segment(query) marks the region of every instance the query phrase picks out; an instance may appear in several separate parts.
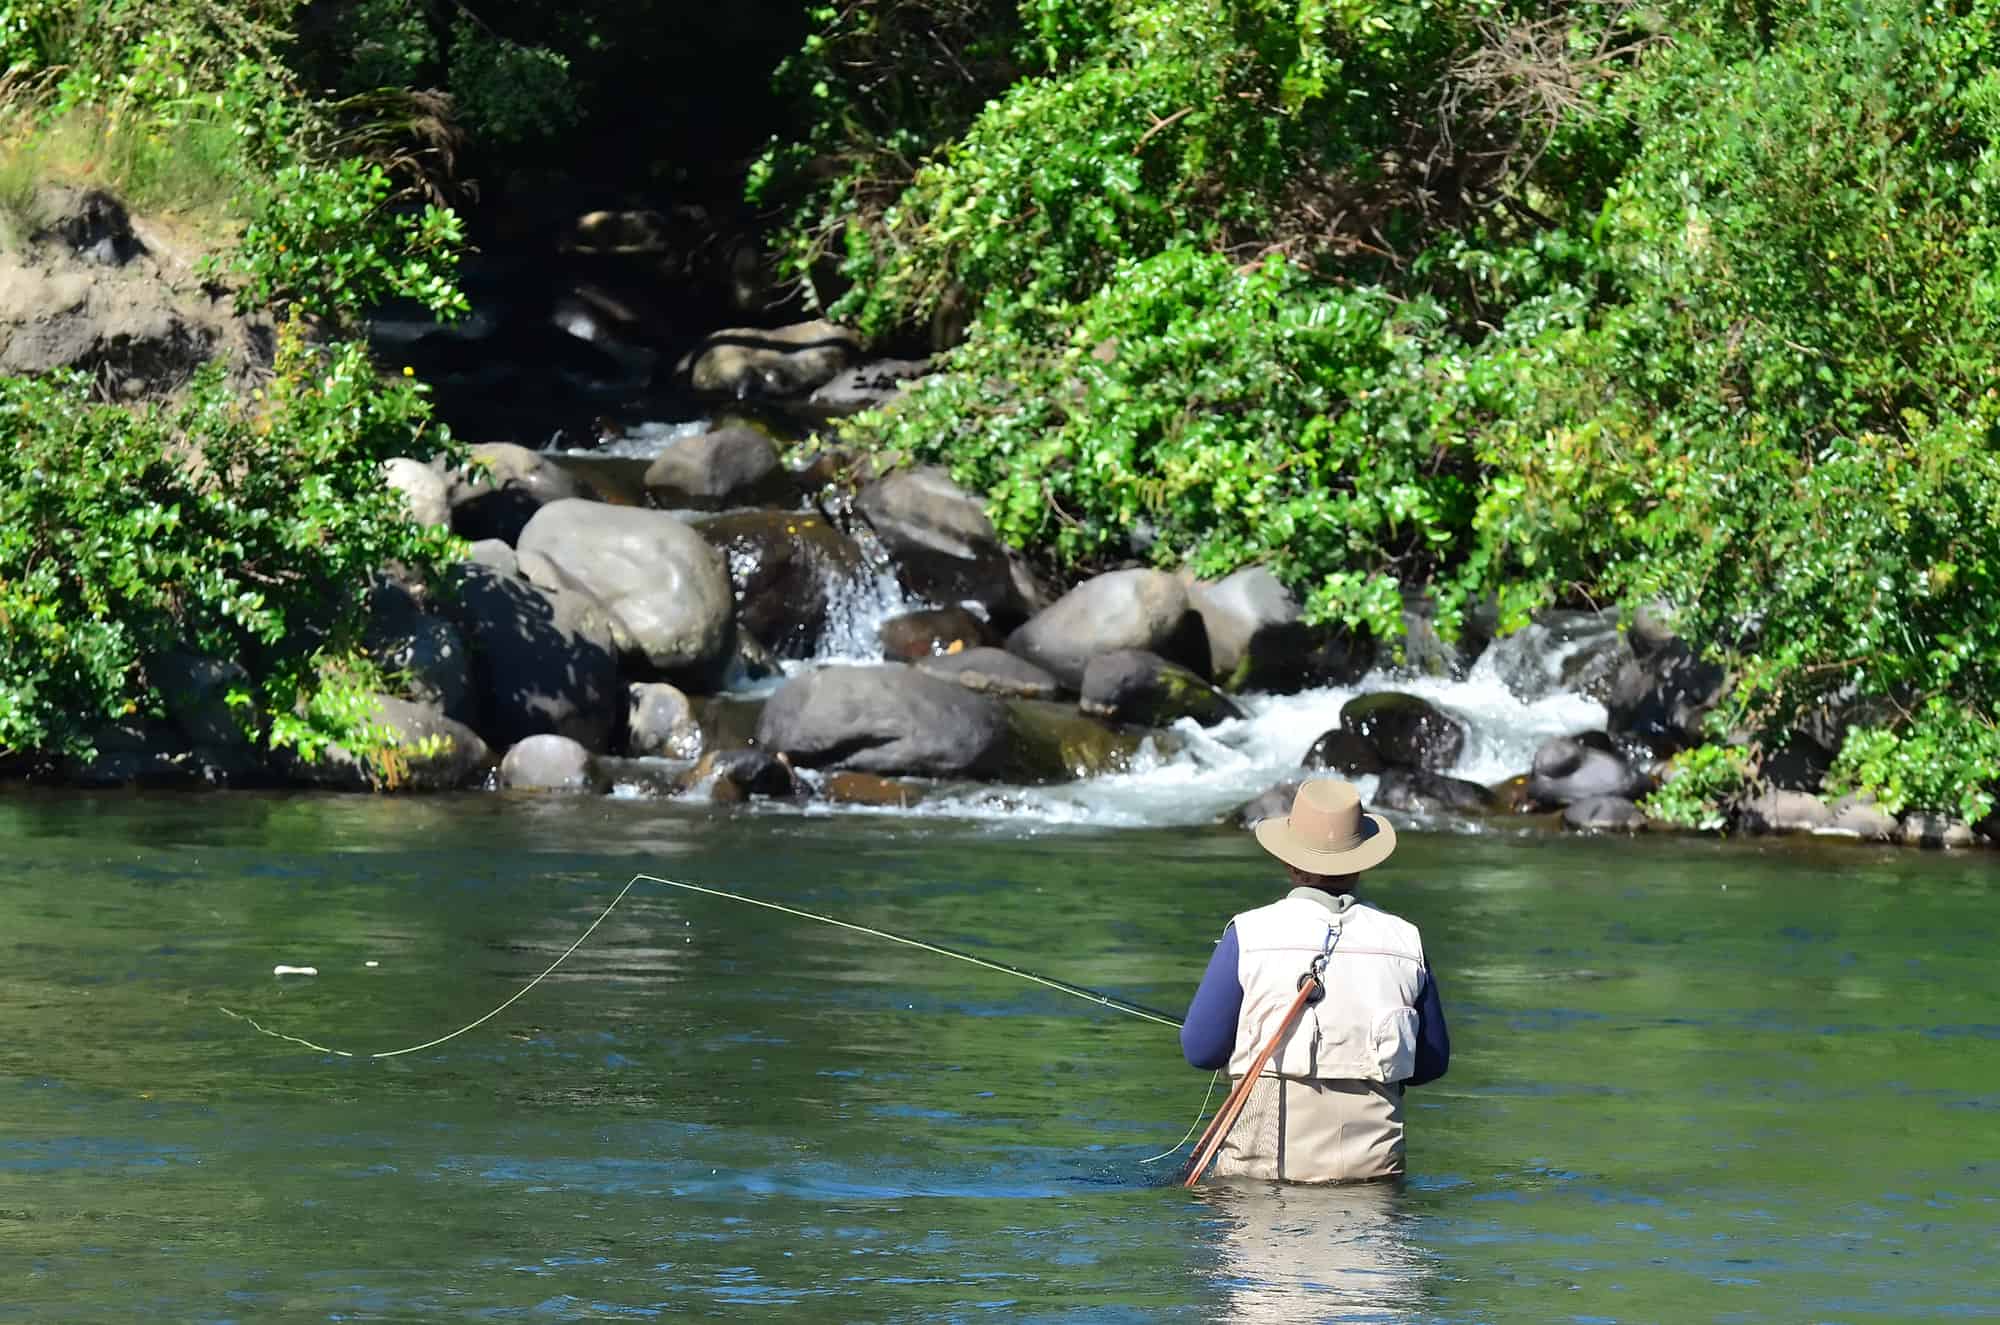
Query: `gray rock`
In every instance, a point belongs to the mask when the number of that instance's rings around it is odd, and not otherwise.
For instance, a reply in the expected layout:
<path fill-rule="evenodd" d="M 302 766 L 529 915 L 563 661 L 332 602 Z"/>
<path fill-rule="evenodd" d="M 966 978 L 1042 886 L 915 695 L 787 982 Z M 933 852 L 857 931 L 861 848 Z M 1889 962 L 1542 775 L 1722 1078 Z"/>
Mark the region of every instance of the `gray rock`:
<path fill-rule="evenodd" d="M 251 746 L 254 716 L 250 709 L 238 710 L 226 701 L 231 690 L 249 691 L 252 679 L 240 663 L 207 657 L 183 651 L 173 651 L 153 658 L 147 665 L 148 678 L 163 699 L 168 715 L 186 745 L 222 748 Z"/>
<path fill-rule="evenodd" d="M 1829 831 L 1853 836 L 1865 841 L 1894 841 L 1900 836 L 1900 826 L 1897 820 L 1877 806 L 1873 801 L 1852 795 L 1843 795 L 1831 805 L 1832 816 Z"/>
<path fill-rule="evenodd" d="M 292 781 L 329 790 L 440 791 L 467 787 L 482 778 L 493 760 L 487 743 L 471 728 L 445 716 L 436 706 L 416 703 L 391 696 L 376 695 L 369 723 L 387 732 L 387 748 L 364 757 L 340 745 L 331 746 L 310 763 L 287 754 L 280 764 Z"/>
<path fill-rule="evenodd" d="M 1530 799 L 1546 807 L 1564 807 L 1577 801 L 1609 796 L 1636 800 L 1651 791 L 1651 781 L 1644 773 L 1629 766 L 1620 756 L 1580 739 L 1566 737 L 1549 740 L 1536 752 L 1528 788 Z"/>
<path fill-rule="evenodd" d="M 701 520 L 697 529 L 703 539 L 722 554 L 737 606 L 737 624 L 781 658 L 813 658 L 825 640 L 836 604 L 875 577 L 857 543 L 818 514 L 768 511 L 743 511 Z"/>
<path fill-rule="evenodd" d="M 467 556 L 469 562 L 486 566 L 506 576 L 517 576 L 519 572 L 518 558 L 511 544 L 497 539 L 480 539 L 470 544 Z"/>
<path fill-rule="evenodd" d="M 1279 782 L 1239 808 L 1234 817 L 1237 824 L 1246 829 L 1253 829 L 1265 818 L 1281 818 L 1287 815 L 1304 780 L 1296 778 Z"/>
<path fill-rule="evenodd" d="M 1209 673 L 1208 646 L 1201 618 L 1191 609 L 1186 588 L 1176 576 L 1160 571 L 1137 569 L 1110 572 L 1084 582 L 1009 635 L 1006 648 L 1048 670 L 1068 688 L 1080 690 L 1090 658 L 1126 648 L 1155 653 L 1206 677 Z"/>
<path fill-rule="evenodd" d="M 437 468 L 411 458 L 399 457 L 384 462 L 385 481 L 388 487 L 400 494 L 412 520 L 420 525 L 443 526 L 450 523 L 451 511 L 448 482 Z"/>
<path fill-rule="evenodd" d="M 403 678 L 401 696 L 417 703 L 435 704 L 448 717 L 471 724 L 477 716 L 472 693 L 470 653 L 460 633 L 451 622 L 426 610 L 405 587 L 384 579 L 371 596 L 371 612 L 362 647 L 372 659 Z"/>
<path fill-rule="evenodd" d="M 864 363 L 840 373 L 811 394 L 809 402 L 816 414 L 824 418 L 837 418 L 884 406 L 902 395 L 909 383 L 931 372 L 931 362 L 926 359 L 881 359 Z"/>
<path fill-rule="evenodd" d="M 805 395 L 829 382 L 859 357 L 859 341 L 852 331 L 820 319 L 774 329 L 728 328 L 714 332 L 676 366 L 697 394 L 738 399 L 782 399 Z"/>
<path fill-rule="evenodd" d="M 1836 821 L 1836 813 L 1817 797 L 1805 792 L 1785 789 L 1770 789 L 1743 801 L 1737 809 L 1737 822 L 1745 831 L 1774 834 L 1815 831 L 1832 827 Z"/>
<path fill-rule="evenodd" d="M 1032 663 L 996 648 L 981 647 L 920 659 L 914 666 L 923 673 L 951 680 L 967 689 L 1002 697 L 1029 699 L 1054 699 L 1062 688 L 1052 675 Z"/>
<path fill-rule="evenodd" d="M 915 594 L 939 603 L 977 602 L 995 622 L 1016 623 L 1040 606 L 1039 591 L 999 538 L 980 500 L 963 491 L 939 468 L 919 468 L 894 472 L 863 487 L 854 504 L 892 558 L 905 585 Z"/>
<path fill-rule="evenodd" d="M 689 526 L 668 513 L 564 499 L 542 507 L 522 531 L 518 547 L 522 571 L 532 583 L 584 594 L 604 611 L 618 652 L 673 678 L 704 687 L 721 680 L 734 651 L 735 614 L 732 587 L 722 555 Z"/>
<path fill-rule="evenodd" d="M 1005 760 L 998 774 L 1008 780 L 1031 784 L 1068 782 L 1129 771 L 1147 747 L 1170 756 L 1180 748 L 1172 733 L 1127 726 L 1114 727 L 1082 713 L 1073 705 L 1028 699 L 1006 700 L 1008 732 Z"/>
<path fill-rule="evenodd" d="M 654 505 L 671 509 L 719 510 L 743 506 L 792 504 L 798 491 L 781 463 L 776 445 L 764 434 L 748 427 L 727 427 L 719 430 L 674 439 L 658 454 L 645 471 L 644 486 Z"/>
<path fill-rule="evenodd" d="M 1648 822 L 1646 815 L 1635 803 L 1625 798 L 1607 796 L 1571 803 L 1563 812 L 1563 824 L 1572 831 L 1636 833 L 1645 829 Z"/>
<path fill-rule="evenodd" d="M 1646 654 L 1621 663 L 1605 700 L 1612 734 L 1633 736 L 1661 755 L 1702 743 L 1705 717 L 1721 698 L 1726 678 L 1721 667 L 1701 660 L 1683 641 L 1675 640 L 1651 646 Z"/>
<path fill-rule="evenodd" d="M 1581 693 L 1602 700 L 1609 692 L 1620 667 L 1634 658 L 1632 650 L 1619 628 L 1619 614 L 1614 610 L 1600 611 L 1551 610 L 1537 615 L 1524 629 L 1494 641 L 1488 652 L 1495 675 L 1520 699 L 1530 703 L 1561 692 Z"/>
<path fill-rule="evenodd" d="M 1976 840 L 1971 827 L 1963 822 L 1941 815 L 1925 812 L 1909 812 L 1900 822 L 1899 840 L 1907 845 L 1935 848 L 1961 848 L 1973 846 Z"/>
<path fill-rule="evenodd" d="M 1492 793 L 1479 783 L 1426 771 L 1404 768 L 1391 768 L 1381 774 L 1373 802 L 1381 809 L 1432 814 L 1445 813 L 1478 815 L 1492 812 L 1497 807 Z"/>
<path fill-rule="evenodd" d="M 1340 726 L 1365 738 L 1389 766 L 1441 771 L 1454 766 L 1463 751 L 1467 733 L 1463 724 L 1421 698 L 1398 692 L 1374 692 L 1348 701 L 1341 709 Z"/>
<path fill-rule="evenodd" d="M 783 756 L 756 750 L 715 751 L 704 756 L 694 771 L 691 786 L 698 788 L 707 783 L 709 799 L 721 803 L 737 803 L 752 797 L 787 798 L 805 794 L 806 789 L 789 761 Z"/>
<path fill-rule="evenodd" d="M 248 746 L 221 747 L 218 752 L 226 762 L 220 766 L 212 764 L 196 751 L 175 723 L 154 719 L 104 724 L 90 734 L 95 753 L 85 757 L 65 756 L 56 766 L 63 782 L 77 787 L 98 788 L 133 786 L 153 788 L 181 788 L 205 785 L 226 785 L 236 780 L 227 773 L 230 761 L 243 764 L 246 772 L 254 765 L 254 756 Z"/>
<path fill-rule="evenodd" d="M 1303 767 L 1313 771 L 1330 770 L 1350 777 L 1379 774 L 1387 767 L 1373 745 L 1357 733 L 1336 727 L 1322 734 L 1307 751 L 1301 762 Z"/>
<path fill-rule="evenodd" d="M 877 628 L 885 659 L 913 662 L 950 652 L 968 650 L 997 643 L 997 637 L 988 622 L 961 605 L 905 613 L 885 619 Z"/>
<path fill-rule="evenodd" d="M 691 759 L 700 755 L 703 747 L 703 734 L 688 697 L 677 688 L 665 683 L 650 682 L 630 684 L 627 730 L 627 749 L 633 755 Z"/>
<path fill-rule="evenodd" d="M 545 589 L 476 563 L 461 566 L 442 608 L 459 629 L 473 658 L 475 724 L 497 745 L 510 746 L 532 735 L 550 733 L 567 736 L 592 750 L 605 750 L 620 693 L 617 666 L 608 623 L 593 602 L 579 594 Z"/>
<path fill-rule="evenodd" d="M 499 783 L 504 789 L 544 792 L 595 792 L 603 789 L 604 783 L 595 766 L 592 754 L 580 744 L 566 737 L 552 734 L 542 734 L 525 738 L 509 749 L 500 764 Z"/>
<path fill-rule="evenodd" d="M 958 775 L 979 772 L 994 766 L 1003 755 L 1007 726 L 1005 711 L 998 701 L 909 667 L 888 665 L 868 667 L 830 667 L 795 677 L 779 689 L 766 704 L 757 728 L 757 744 L 766 751 L 782 752 L 804 767 L 837 767 L 888 774 Z"/>
<path fill-rule="evenodd" d="M 1189 588 L 1191 606 L 1201 616 L 1209 642 L 1212 674 L 1223 690 L 1288 693 L 1317 684 L 1351 684 L 1367 672 L 1375 659 L 1372 642 L 1339 629 L 1309 627 L 1303 622 L 1296 598 L 1266 567 L 1245 568 L 1215 582 L 1194 581 Z"/>
<path fill-rule="evenodd" d="M 524 527 L 543 506 L 556 501 L 575 499 L 591 495 L 572 475 L 536 451 L 510 443 L 487 443 L 470 448 L 470 463 L 448 475 L 452 525 L 456 533 L 470 540 L 497 539 L 510 545 L 516 544 Z"/>
<path fill-rule="evenodd" d="M 1229 697 L 1190 670 L 1145 650 L 1119 650 L 1093 656 L 1085 668 L 1079 706 L 1087 714 L 1113 720 L 1163 728 L 1187 717 L 1206 727 L 1245 715 Z"/>

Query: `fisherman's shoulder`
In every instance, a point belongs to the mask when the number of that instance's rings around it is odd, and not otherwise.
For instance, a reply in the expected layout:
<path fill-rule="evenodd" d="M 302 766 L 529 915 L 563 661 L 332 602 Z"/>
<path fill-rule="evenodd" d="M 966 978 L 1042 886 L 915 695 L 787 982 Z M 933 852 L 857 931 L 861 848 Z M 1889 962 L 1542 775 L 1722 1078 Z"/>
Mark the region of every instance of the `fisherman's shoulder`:
<path fill-rule="evenodd" d="M 1357 929 L 1366 929 L 1374 945 L 1408 952 L 1421 959 L 1423 952 L 1422 936 L 1416 925 L 1391 912 L 1365 902 L 1358 902 L 1348 910 L 1348 926 Z"/>

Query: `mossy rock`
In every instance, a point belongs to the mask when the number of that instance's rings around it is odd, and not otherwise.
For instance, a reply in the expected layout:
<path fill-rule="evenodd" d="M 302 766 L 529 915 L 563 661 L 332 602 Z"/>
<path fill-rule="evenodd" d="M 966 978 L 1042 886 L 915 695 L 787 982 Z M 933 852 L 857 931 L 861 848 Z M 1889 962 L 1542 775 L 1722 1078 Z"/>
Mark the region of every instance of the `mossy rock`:
<path fill-rule="evenodd" d="M 1007 703 L 1009 728 L 1004 779 L 1030 783 L 1064 782 L 1122 772 L 1130 768 L 1149 737 L 1162 755 L 1179 748 L 1180 742 L 1169 733 L 1141 727 L 1111 725 L 1088 716 L 1067 704 L 1035 700 L 1012 700 Z"/>

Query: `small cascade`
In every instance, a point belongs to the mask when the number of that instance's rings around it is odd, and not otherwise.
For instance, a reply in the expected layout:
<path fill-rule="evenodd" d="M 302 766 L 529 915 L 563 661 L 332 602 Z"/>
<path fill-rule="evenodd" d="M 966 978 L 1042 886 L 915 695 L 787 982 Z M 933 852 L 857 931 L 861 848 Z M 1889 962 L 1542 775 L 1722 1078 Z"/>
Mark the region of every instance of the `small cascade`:
<path fill-rule="evenodd" d="M 811 663 L 880 661 L 882 651 L 877 629 L 890 617 L 932 606 L 928 601 L 911 597 L 901 585 L 887 550 L 865 522 L 857 519 L 848 521 L 848 532 L 862 551 L 861 566 L 830 579 L 826 587 L 827 614 L 818 649 Z"/>
<path fill-rule="evenodd" d="M 548 454 L 602 458 L 650 460 L 657 456 L 673 441 L 709 431 L 713 425 L 704 419 L 679 422 L 648 421 L 630 427 L 621 434 L 590 446 L 572 447 L 561 445 L 560 440 L 546 449 Z"/>

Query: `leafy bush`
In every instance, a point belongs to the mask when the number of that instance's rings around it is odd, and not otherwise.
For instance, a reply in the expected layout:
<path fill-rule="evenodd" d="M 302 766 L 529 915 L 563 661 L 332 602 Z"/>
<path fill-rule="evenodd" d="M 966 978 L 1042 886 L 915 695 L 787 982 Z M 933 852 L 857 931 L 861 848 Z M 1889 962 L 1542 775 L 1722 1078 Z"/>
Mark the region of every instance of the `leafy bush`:
<path fill-rule="evenodd" d="M 322 670 L 352 665 L 365 597 L 376 568 L 395 560 L 422 572 L 455 555 L 449 534 L 411 523 L 380 475 L 383 460 L 421 448 L 451 450 L 449 438 L 432 432 L 420 386 L 379 383 L 361 345 L 312 348 L 293 322 L 282 336 L 276 374 L 257 402 L 232 397 L 213 368 L 202 374 L 179 404 L 134 410 L 95 403 L 83 378 L 0 379 L 0 428 L 11 440 L 0 461 L 0 753 L 86 750 L 104 722 L 160 708 L 148 671 L 150 659 L 179 648 L 242 661 L 251 670 L 270 742 L 312 749 L 354 734 L 337 723 L 338 702 L 301 703 L 322 686 Z"/>

